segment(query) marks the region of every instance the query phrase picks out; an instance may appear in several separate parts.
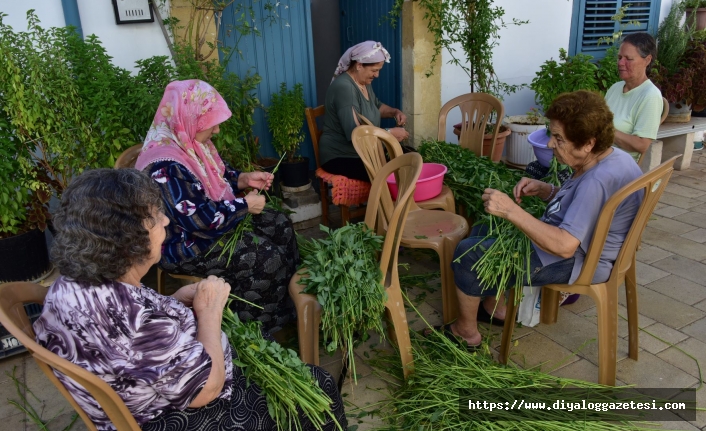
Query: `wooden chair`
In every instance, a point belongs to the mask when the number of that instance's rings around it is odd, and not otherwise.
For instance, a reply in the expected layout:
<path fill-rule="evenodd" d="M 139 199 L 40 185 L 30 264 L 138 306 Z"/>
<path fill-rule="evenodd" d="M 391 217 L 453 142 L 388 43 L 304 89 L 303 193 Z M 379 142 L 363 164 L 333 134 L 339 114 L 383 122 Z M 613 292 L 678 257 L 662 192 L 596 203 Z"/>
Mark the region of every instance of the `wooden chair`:
<path fill-rule="evenodd" d="M 139 144 L 130 147 L 127 149 L 119 156 L 114 165 L 114 169 L 129 168 L 134 168 L 135 164 L 143 145 Z M 166 281 L 165 274 L 167 274 L 173 278 L 183 280 L 183 282 L 197 283 L 202 280 L 202 278 L 194 276 L 167 273 L 158 267 L 157 272 L 157 292 L 163 295 L 166 295 Z"/>
<path fill-rule="evenodd" d="M 647 223 L 673 172 L 673 165 L 678 155 L 623 187 L 607 201 L 600 213 L 590 245 L 585 257 L 581 272 L 574 284 L 550 284 L 542 287 L 540 315 L 541 323 L 548 324 L 556 323 L 557 319 L 560 291 L 589 295 L 596 303 L 598 327 L 599 383 L 606 385 L 615 385 L 616 371 L 618 304 L 618 288 L 625 281 L 628 315 L 629 337 L 629 357 L 634 360 L 638 360 L 638 321 L 636 267 L 635 257 L 637 244 Z M 629 196 L 640 190 L 644 190 L 644 197 L 631 227 L 624 241 L 614 265 L 609 280 L 603 283 L 592 284 L 592 279 L 597 267 L 616 209 Z M 500 349 L 499 362 L 506 364 L 508 360 L 517 309 L 515 301 L 508 301 L 507 311 Z M 514 288 L 509 297 L 514 298 Z"/>
<path fill-rule="evenodd" d="M 313 145 L 317 168 L 316 175 L 319 179 L 320 185 L 320 197 L 322 208 L 322 223 L 327 227 L 329 222 L 328 217 L 329 204 L 328 193 L 328 186 L 332 185 L 332 201 L 341 209 L 341 215 L 342 225 L 347 224 L 351 218 L 359 217 L 365 214 L 365 208 L 361 206 L 366 202 L 369 191 L 370 184 L 367 182 L 351 179 L 338 175 L 333 175 L 324 171 L 321 167 L 319 156 L 319 140 L 323 132 L 318 126 L 317 119 L 325 114 L 325 109 L 323 104 L 315 108 L 306 107 L 305 113 Z M 340 187 L 344 193 L 337 193 Z M 354 210 L 350 208 L 354 206 L 359 207 Z M 344 198 L 348 195 L 353 196 L 350 198 Z"/>
<path fill-rule="evenodd" d="M 89 431 L 96 431 L 96 427 L 53 372 L 55 370 L 69 377 L 86 389 L 99 404 L 118 431 L 139 431 L 140 428 L 124 402 L 112 388 L 102 379 L 81 367 L 62 358 L 39 345 L 35 340 L 35 334 L 30 321 L 24 308 L 24 304 L 32 303 L 43 304 L 48 289 L 36 283 L 22 282 L 14 282 L 0 285 L 0 323 L 21 343 L 25 346 L 49 380 L 56 386 L 59 391 L 69 402 L 83 420 Z"/>
<path fill-rule="evenodd" d="M 421 209 L 416 203 L 412 201 L 406 223 L 402 235 L 401 243 L 403 247 L 432 249 L 439 255 L 442 289 L 443 311 L 443 318 L 445 323 L 453 321 L 458 316 L 458 307 L 454 277 L 451 267 L 452 258 L 458 243 L 469 233 L 469 225 L 464 218 L 452 212 Z M 359 126 L 352 132 L 352 140 L 353 144 L 364 163 L 370 177 L 376 179 L 382 174 L 381 170 L 386 162 L 382 150 L 383 144 L 389 154 L 394 156 L 393 160 L 401 156 L 401 148 L 394 137 L 382 129 L 370 126 Z M 392 206 L 383 203 L 380 209 L 380 216 L 384 219 L 379 227 L 385 228 L 385 220 L 389 220 L 392 213 Z M 385 180 L 380 185 L 386 188 Z"/>
<path fill-rule="evenodd" d="M 458 106 L 461 111 L 462 118 L 458 144 L 473 151 L 478 156 L 492 156 L 495 147 L 495 143 L 504 115 L 504 106 L 498 99 L 491 95 L 484 93 L 467 93 L 452 99 L 442 106 L 439 115 L 437 140 L 446 141 L 446 126 L 447 116 L 450 110 Z M 493 111 L 496 111 L 495 124 L 491 148 L 489 153 L 483 154 L 483 141 L 486 125 L 490 119 Z"/>
<path fill-rule="evenodd" d="M 387 229 L 380 258 L 380 268 L 383 275 L 383 281 L 388 297 L 385 306 L 389 319 L 392 323 L 390 339 L 396 340 L 401 355 L 405 378 L 411 371 L 412 355 L 408 324 L 399 282 L 398 269 L 398 251 L 401 237 L 400 232 L 404 231 L 408 213 L 413 204 L 413 196 L 415 185 L 421 171 L 422 159 L 419 154 L 414 153 L 395 158 L 382 169 L 373 182 L 365 216 L 365 223 L 371 229 L 379 230 L 380 219 L 377 214 L 384 210 L 391 210 L 387 220 Z M 297 310 L 300 356 L 303 362 L 319 365 L 319 329 L 321 317 L 321 307 L 315 296 L 302 293 L 304 286 L 299 284 L 300 275 L 296 274 L 289 283 L 289 292 Z M 385 180 L 393 171 L 396 175 L 400 185 L 397 202 L 393 202 Z"/>
<path fill-rule="evenodd" d="M 134 168 L 137 159 L 143 147 L 143 144 L 137 144 L 132 146 L 127 149 L 122 153 L 115 162 L 114 167 L 115 169 L 128 168 Z"/>

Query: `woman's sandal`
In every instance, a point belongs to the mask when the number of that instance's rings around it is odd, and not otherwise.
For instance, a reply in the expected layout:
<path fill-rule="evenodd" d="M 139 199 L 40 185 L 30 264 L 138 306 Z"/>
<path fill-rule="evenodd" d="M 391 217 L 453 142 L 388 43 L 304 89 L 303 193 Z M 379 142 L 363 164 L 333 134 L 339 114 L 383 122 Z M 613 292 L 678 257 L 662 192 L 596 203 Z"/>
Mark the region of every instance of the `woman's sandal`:
<path fill-rule="evenodd" d="M 439 326 L 434 326 L 434 330 L 442 333 L 448 339 L 457 345 L 462 349 L 464 349 L 470 353 L 478 351 L 482 347 L 482 342 L 477 345 L 469 345 L 466 340 L 459 336 L 456 335 L 451 331 L 450 323 Z M 432 333 L 427 327 L 422 333 L 423 337 L 427 337 Z"/>
<path fill-rule="evenodd" d="M 477 317 L 477 321 L 480 322 L 491 324 L 495 326 L 504 326 L 506 320 L 496 318 L 490 315 L 485 309 L 482 303 L 478 307 Z"/>

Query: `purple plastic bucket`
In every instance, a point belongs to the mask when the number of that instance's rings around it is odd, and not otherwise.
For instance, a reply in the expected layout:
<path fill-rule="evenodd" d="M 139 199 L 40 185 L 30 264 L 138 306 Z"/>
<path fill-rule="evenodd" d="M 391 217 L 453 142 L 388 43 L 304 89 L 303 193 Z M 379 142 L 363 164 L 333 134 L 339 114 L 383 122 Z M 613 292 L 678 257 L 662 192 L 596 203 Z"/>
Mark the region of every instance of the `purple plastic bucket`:
<path fill-rule="evenodd" d="M 550 138 L 547 134 L 547 129 L 541 129 L 532 133 L 528 136 L 528 140 L 533 147 L 534 152 L 537 159 L 540 164 L 545 167 L 549 167 L 553 156 L 553 150 L 547 147 Z"/>

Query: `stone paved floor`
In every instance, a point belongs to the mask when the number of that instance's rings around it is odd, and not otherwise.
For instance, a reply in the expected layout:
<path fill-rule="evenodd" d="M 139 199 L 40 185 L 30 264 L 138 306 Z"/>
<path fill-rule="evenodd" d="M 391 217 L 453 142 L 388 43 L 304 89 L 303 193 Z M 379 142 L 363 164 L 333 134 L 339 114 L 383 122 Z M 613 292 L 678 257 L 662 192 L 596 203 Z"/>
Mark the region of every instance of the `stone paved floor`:
<path fill-rule="evenodd" d="M 697 387 L 699 378 L 699 370 L 696 361 L 706 366 L 706 154 L 695 153 L 690 170 L 675 172 L 643 236 L 643 245 L 638 254 L 639 311 L 641 328 L 639 362 L 627 359 L 627 323 L 621 319 L 619 327 L 618 365 L 617 376 L 620 384 L 633 384 L 639 387 Z M 557 324 L 515 329 L 517 346 L 513 348 L 512 361 L 523 367 L 538 367 L 553 374 L 595 382 L 597 378 L 596 311 L 591 299 L 583 296 L 575 304 L 561 308 Z M 72 417 L 72 409 L 26 354 L 0 359 L 0 431 L 35 430 L 36 426 L 24 423 L 25 415 L 5 400 L 18 399 L 12 382 L 5 373 L 14 369 L 17 377 L 43 402 L 43 418 L 57 417 L 49 425 L 50 430 L 62 430 Z M 365 364 L 366 356 L 377 340 L 373 338 L 356 350 L 358 384 L 354 387 L 346 380 L 344 391 L 350 425 L 358 425 L 357 431 L 367 430 L 382 424 L 378 418 L 357 418 L 361 410 L 384 398 L 385 383 Z M 399 260 L 410 264 L 410 274 L 423 274 L 438 271 L 438 263 L 427 254 L 404 251 Z M 441 324 L 441 309 L 440 288 L 428 294 L 418 308 L 431 324 Z M 699 412 L 695 422 L 678 421 L 662 423 L 662 429 L 706 430 L 706 412 Z M 330 356 L 323 354 L 320 363 L 337 377 L 340 369 L 340 354 Z M 425 325 L 417 316 L 409 314 L 411 329 L 420 329 Z M 706 407 L 706 388 L 697 392 L 698 406 Z M 620 300 L 620 314 L 626 318 L 624 292 Z M 318 235 L 318 228 L 301 230 L 306 235 Z M 494 329 L 495 339 L 490 345 L 497 348 L 500 334 Z M 438 287 L 439 279 L 432 278 L 427 282 L 433 288 Z M 86 430 L 80 420 L 74 425 L 73 430 Z M 154 274 L 150 274 L 145 284 L 154 285 Z M 411 296 L 423 292 L 416 287 Z M 294 331 L 290 330 L 285 338 L 290 338 Z"/>

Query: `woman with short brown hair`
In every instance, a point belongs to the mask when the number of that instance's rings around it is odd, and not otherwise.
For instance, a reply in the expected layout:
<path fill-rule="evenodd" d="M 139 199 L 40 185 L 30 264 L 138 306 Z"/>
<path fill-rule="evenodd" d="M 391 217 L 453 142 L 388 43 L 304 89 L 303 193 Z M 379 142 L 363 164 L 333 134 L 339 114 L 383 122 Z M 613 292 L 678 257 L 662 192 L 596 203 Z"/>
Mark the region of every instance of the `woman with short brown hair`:
<path fill-rule="evenodd" d="M 528 260 L 531 285 L 538 286 L 549 284 L 572 284 L 579 275 L 598 217 L 605 202 L 618 190 L 641 175 L 641 171 L 628 154 L 613 148 L 613 116 L 601 95 L 587 91 L 562 94 L 556 98 L 546 114 L 550 121 L 551 138 L 548 145 L 560 162 L 573 168 L 573 174 L 560 188 L 529 177 L 522 178 L 513 189 L 514 199 L 501 191 L 486 188 L 482 197 L 487 213 L 507 219 L 519 228 L 532 241 L 533 250 Z M 504 325 L 505 304 L 496 300 L 497 289 L 482 287 L 474 266 L 495 240 L 472 235 L 457 246 L 452 266 L 456 283 L 460 314 L 458 320 L 441 328 L 450 339 L 465 341 L 471 350 L 481 344 L 481 336 L 477 327 L 478 321 Z M 615 216 L 593 281 L 602 282 L 608 280 L 613 265 L 641 202 L 641 196 L 635 193 L 620 206 Z M 548 202 L 544 215 L 538 220 L 518 205 L 524 196 L 537 196 Z"/>

